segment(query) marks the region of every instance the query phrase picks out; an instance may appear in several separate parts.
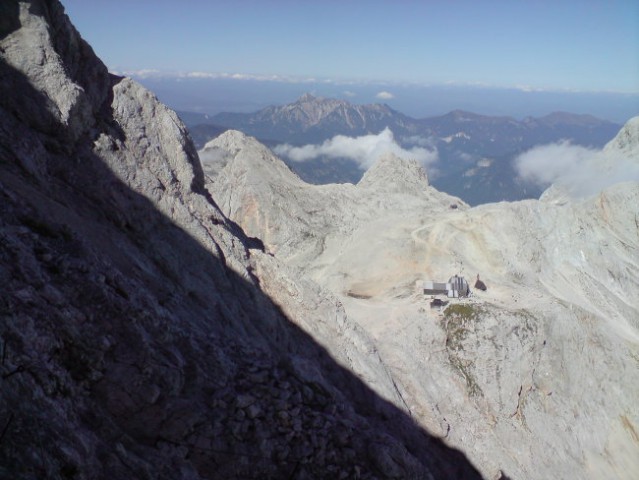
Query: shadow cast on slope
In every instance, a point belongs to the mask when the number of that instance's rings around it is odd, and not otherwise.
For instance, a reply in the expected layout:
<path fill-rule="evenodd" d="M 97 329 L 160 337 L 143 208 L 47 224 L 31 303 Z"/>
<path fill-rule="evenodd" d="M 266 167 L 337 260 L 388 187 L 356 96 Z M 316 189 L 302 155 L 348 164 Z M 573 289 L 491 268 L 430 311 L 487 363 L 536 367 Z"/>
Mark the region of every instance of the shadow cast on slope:
<path fill-rule="evenodd" d="M 49 100 L 5 64 L 1 75 L 19 79 L 20 95 L 41 106 L 42 125 L 58 124 L 60 138 L 49 129 L 34 130 L 27 118 L 3 110 L 0 123 L 0 223 L 0 278 L 2 285 L 0 335 L 0 478 L 54 478 L 428 478 L 481 478 L 465 456 L 423 430 L 409 416 L 377 395 L 296 325 L 252 282 L 228 268 L 221 249 L 211 251 L 160 212 L 147 198 L 127 187 L 91 149 L 92 141 L 102 132 L 118 137 L 112 118 L 103 119 L 76 144 L 59 149 L 64 127 L 44 108 Z M 238 229 L 213 215 L 205 227 L 214 235 Z M 38 175 L 20 165 L 25 152 L 40 155 Z M 27 147 L 14 147 L 11 142 L 19 137 Z"/>

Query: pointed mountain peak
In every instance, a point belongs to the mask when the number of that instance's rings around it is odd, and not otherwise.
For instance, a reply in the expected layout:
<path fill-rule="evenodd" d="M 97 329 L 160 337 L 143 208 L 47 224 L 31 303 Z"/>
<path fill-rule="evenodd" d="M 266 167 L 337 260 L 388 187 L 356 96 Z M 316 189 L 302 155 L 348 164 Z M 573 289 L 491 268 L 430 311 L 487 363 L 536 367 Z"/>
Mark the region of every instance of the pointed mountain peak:
<path fill-rule="evenodd" d="M 237 130 L 228 130 L 210 141 L 203 147 L 202 152 L 216 148 L 220 148 L 227 151 L 236 153 L 249 145 L 262 146 L 255 138 L 247 135 Z"/>
<path fill-rule="evenodd" d="M 256 139 L 236 130 L 228 130 L 217 137 L 209 141 L 205 145 L 198 153 L 204 172 L 211 178 L 217 176 L 219 172 L 241 152 L 247 150 L 254 153 L 256 157 L 261 157 L 265 155 L 266 147 L 259 143 Z"/>
<path fill-rule="evenodd" d="M 312 94 L 307 92 L 300 96 L 297 102 L 300 103 L 314 102 L 322 99 L 321 97 L 317 97 Z"/>
<path fill-rule="evenodd" d="M 405 159 L 389 152 L 381 155 L 374 165 L 366 172 L 358 184 L 359 187 L 368 188 L 374 188 L 389 192 L 408 192 L 424 191 L 429 184 L 427 175 L 424 169 L 420 163 L 413 159 Z"/>
<path fill-rule="evenodd" d="M 207 143 L 203 149 L 199 151 L 200 159 L 205 171 L 210 177 L 214 177 L 224 168 L 228 165 L 231 171 L 227 171 L 227 176 L 239 176 L 250 174 L 260 182 L 269 181 L 276 182 L 303 183 L 295 173 L 267 147 L 254 138 L 235 130 L 229 130 Z"/>

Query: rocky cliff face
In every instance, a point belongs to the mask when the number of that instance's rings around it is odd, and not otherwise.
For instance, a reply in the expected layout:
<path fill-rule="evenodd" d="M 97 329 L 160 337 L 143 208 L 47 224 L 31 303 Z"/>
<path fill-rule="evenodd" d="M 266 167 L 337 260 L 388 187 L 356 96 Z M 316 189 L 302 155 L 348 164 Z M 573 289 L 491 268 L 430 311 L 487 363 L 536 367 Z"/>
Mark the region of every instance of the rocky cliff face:
<path fill-rule="evenodd" d="M 498 478 L 503 472 L 513 478 L 608 478 L 631 479 L 639 475 L 639 414 L 634 401 L 639 395 L 639 304 L 633 292 L 638 290 L 639 214 L 639 187 L 636 182 L 617 184 L 586 200 L 551 200 L 490 204 L 472 208 L 429 187 L 425 175 L 409 162 L 390 157 L 380 159 L 358 185 L 306 186 L 265 148 L 238 133 L 228 133 L 208 146 L 228 152 L 225 166 L 207 180 L 210 190 L 223 211 L 249 232 L 264 239 L 267 249 L 336 295 L 345 308 L 345 314 L 368 337 L 397 392 L 393 401 L 421 424 L 470 456 L 487 478 Z M 471 282 L 479 271 L 489 289 L 466 300 L 452 301 L 445 311 L 429 309 L 428 300 L 414 290 L 415 280 L 445 281 L 451 274 L 462 273 Z M 607 149 L 635 152 L 633 119 Z M 366 382 L 382 393 L 385 387 L 370 369 Z"/>
<path fill-rule="evenodd" d="M 348 369 L 373 372 L 385 392 L 393 382 L 364 332 L 347 318 L 337 298 L 262 251 L 260 242 L 245 235 L 218 207 L 205 187 L 206 177 L 182 122 L 150 93 L 131 80 L 111 76 L 71 25 L 59 2 L 53 0 L 9 1 L 0 6 L 0 299 L 0 477 L 21 479 L 168 478 L 480 478 L 464 456 L 442 444 L 411 420 L 391 393 L 388 401 L 370 389 Z"/>

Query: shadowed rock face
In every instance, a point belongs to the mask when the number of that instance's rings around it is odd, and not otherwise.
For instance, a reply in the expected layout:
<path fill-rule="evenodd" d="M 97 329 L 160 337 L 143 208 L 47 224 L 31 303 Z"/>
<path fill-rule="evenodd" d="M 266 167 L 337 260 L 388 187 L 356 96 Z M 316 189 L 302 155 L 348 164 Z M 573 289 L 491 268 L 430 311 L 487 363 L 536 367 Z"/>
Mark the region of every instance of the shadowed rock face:
<path fill-rule="evenodd" d="M 222 214 L 204 188 L 204 175 L 188 135 L 177 117 L 135 82 L 110 75 L 70 24 L 58 1 L 3 2 L 0 12 L 0 348 L 0 477 L 22 479 L 158 478 L 162 479 L 243 478 L 480 478 L 465 456 L 445 446 L 416 425 L 404 412 L 373 392 L 347 368 L 383 368 L 367 346 L 364 334 L 341 336 L 341 332 L 354 329 L 337 300 L 254 247 L 241 230 Z M 338 338 L 330 351 L 314 339 Z M 278 295 L 278 306 L 265 292 Z"/>

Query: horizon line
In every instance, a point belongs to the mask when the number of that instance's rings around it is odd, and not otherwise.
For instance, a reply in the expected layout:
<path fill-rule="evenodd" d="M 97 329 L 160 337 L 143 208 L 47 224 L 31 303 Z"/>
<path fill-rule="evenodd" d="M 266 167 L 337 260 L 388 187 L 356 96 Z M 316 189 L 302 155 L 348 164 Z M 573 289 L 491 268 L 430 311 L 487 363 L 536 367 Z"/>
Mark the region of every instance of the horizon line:
<path fill-rule="evenodd" d="M 194 71 L 183 71 L 152 69 L 135 69 L 109 68 L 109 72 L 115 75 L 143 79 L 156 79 L 167 78 L 193 80 L 227 80 L 268 82 L 294 84 L 319 84 L 347 86 L 351 85 L 370 86 L 387 86 L 433 88 L 442 87 L 506 90 L 514 90 L 526 93 L 554 93 L 577 94 L 592 94 L 639 95 L 639 90 L 633 91 L 598 89 L 584 89 L 560 87 L 540 87 L 526 84 L 502 85 L 483 82 L 453 80 L 438 82 L 398 80 L 354 79 L 339 79 L 326 77 L 274 74 L 265 74 Z"/>

